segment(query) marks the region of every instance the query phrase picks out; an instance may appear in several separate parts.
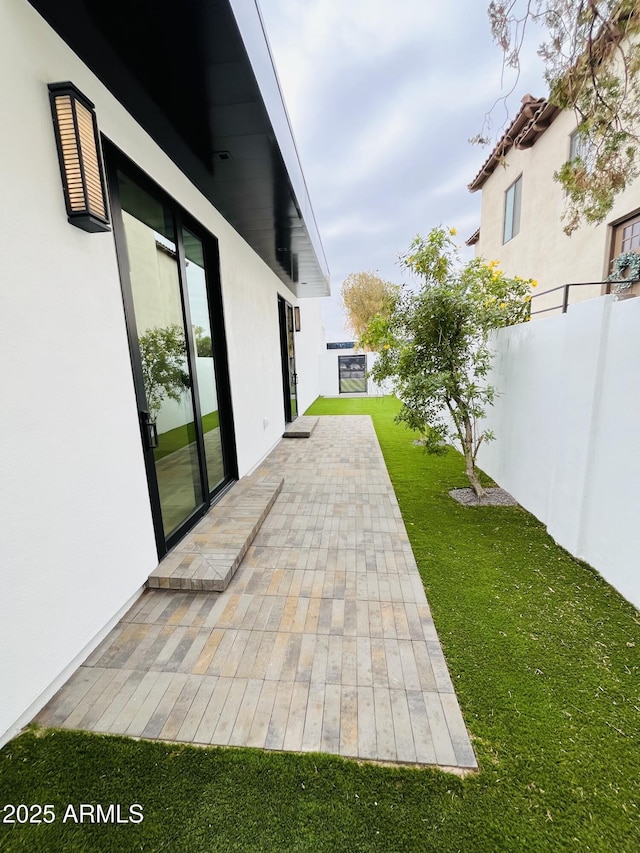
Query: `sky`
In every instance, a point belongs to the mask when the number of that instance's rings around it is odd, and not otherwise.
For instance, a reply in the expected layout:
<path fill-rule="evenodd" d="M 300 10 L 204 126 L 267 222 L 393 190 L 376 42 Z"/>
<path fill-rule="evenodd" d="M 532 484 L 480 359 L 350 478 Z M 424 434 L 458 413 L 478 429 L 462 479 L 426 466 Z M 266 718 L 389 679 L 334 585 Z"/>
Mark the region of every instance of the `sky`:
<path fill-rule="evenodd" d="M 519 81 L 511 75 L 502 79 L 502 53 L 491 39 L 486 0 L 392 0 L 258 0 L 331 274 L 332 298 L 323 302 L 323 317 L 328 340 L 349 340 L 338 296 L 344 279 L 352 272 L 375 271 L 383 278 L 398 283 L 412 281 L 398 265 L 398 255 L 407 250 L 413 238 L 440 224 L 456 229 L 461 246 L 480 224 L 480 193 L 470 194 L 467 188 L 492 149 L 472 145 L 467 141 L 481 131 L 486 112 L 516 84 L 512 95 L 492 111 L 494 138 L 514 116 L 525 93 L 540 97 L 547 94 L 534 40 L 526 49 Z M 465 257 L 472 257 L 472 251 L 464 247 Z"/>

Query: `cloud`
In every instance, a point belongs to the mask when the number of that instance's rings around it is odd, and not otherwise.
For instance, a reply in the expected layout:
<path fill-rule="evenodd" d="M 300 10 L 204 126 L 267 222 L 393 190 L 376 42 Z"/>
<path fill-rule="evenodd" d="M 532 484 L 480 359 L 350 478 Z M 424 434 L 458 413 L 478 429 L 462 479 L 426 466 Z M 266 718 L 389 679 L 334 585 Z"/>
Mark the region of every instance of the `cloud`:
<path fill-rule="evenodd" d="M 467 140 L 481 129 L 484 116 L 501 92 L 501 54 L 491 41 L 485 0 L 457 0 L 456 4 L 394 0 L 392 6 L 380 0 L 259 0 L 297 143 L 336 293 L 348 273 L 375 268 L 385 279 L 402 280 L 396 257 L 417 235 L 440 223 L 456 226 L 463 240 L 479 223 L 480 198 L 466 190 L 489 152 L 469 145 Z M 535 94 L 544 92 L 534 50 L 525 53 L 522 75 L 506 112 L 496 111 L 496 126 L 518 110 L 520 97 L 530 89 Z M 336 302 L 326 315 L 328 329 L 336 324 Z"/>

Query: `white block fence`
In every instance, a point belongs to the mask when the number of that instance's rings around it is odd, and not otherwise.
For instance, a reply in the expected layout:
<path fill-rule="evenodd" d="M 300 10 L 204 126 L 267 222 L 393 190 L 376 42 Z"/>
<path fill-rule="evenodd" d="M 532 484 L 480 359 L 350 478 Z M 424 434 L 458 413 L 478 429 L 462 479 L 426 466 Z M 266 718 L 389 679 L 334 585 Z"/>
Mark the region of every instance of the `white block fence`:
<path fill-rule="evenodd" d="M 487 415 L 487 426 L 495 432 L 496 440 L 482 447 L 477 461 L 480 467 L 546 525 L 553 538 L 573 555 L 586 561 L 638 608 L 640 605 L 640 298 L 618 301 L 611 295 L 576 304 L 565 314 L 500 330 L 494 342 L 495 358 L 490 382 L 501 393 Z"/>

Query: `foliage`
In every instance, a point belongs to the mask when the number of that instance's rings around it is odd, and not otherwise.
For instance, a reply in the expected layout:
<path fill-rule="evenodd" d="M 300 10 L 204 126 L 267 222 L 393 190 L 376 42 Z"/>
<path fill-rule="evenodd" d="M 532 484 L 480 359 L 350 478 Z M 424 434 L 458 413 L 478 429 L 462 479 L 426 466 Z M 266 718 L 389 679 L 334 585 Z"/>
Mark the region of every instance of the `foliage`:
<path fill-rule="evenodd" d="M 179 325 L 173 324 L 166 327 L 156 327 L 148 330 L 139 337 L 143 376 L 148 408 L 151 418 L 156 419 L 165 397 L 180 403 L 182 395 L 190 386 L 190 378 L 187 370 L 186 351 L 184 332 Z"/>
<path fill-rule="evenodd" d="M 195 432 L 195 425 L 193 421 L 163 432 L 160 436 L 160 445 L 154 449 L 154 458 L 156 461 L 172 454 L 196 441 Z M 201 416 L 202 428 L 205 434 L 211 430 L 219 427 L 219 412 L 216 410 Z"/>
<path fill-rule="evenodd" d="M 622 292 L 629 289 L 632 285 L 640 279 L 640 255 L 635 252 L 625 252 L 618 255 L 612 262 L 612 271 L 607 280 L 614 283 L 614 292 Z"/>
<path fill-rule="evenodd" d="M 342 304 L 347 316 L 347 326 L 353 333 L 359 342 L 373 317 L 379 314 L 384 315 L 388 310 L 398 292 L 398 286 L 384 280 L 372 272 L 351 273 L 343 283 L 341 290 Z"/>
<path fill-rule="evenodd" d="M 561 109 L 575 111 L 580 139 L 580 154 L 566 163 L 553 175 L 566 191 L 565 232 L 571 234 L 580 224 L 601 222 L 612 207 L 616 196 L 638 175 L 640 143 L 640 47 L 637 42 L 640 31 L 640 0 L 491 0 L 488 10 L 493 37 L 503 51 L 503 65 L 520 71 L 520 57 L 528 24 L 539 24 L 546 30 L 547 37 L 537 50 L 544 63 L 546 80 L 549 87 L 549 101 Z M 482 132 L 474 141 L 489 141 Z"/>
<path fill-rule="evenodd" d="M 195 341 L 197 356 L 200 357 L 205 357 L 212 358 L 213 355 L 211 335 L 204 335 L 204 328 L 200 326 L 193 326 L 194 341 Z"/>
<path fill-rule="evenodd" d="M 397 396 L 404 402 L 398 419 L 423 435 L 427 449 L 435 449 L 446 440 L 458 440 L 465 456 L 469 482 L 478 496 L 484 494 L 474 466 L 480 445 L 494 436 L 480 426 L 486 407 L 494 401 L 495 389 L 485 381 L 493 359 L 488 343 L 490 332 L 501 327 L 528 320 L 530 312 L 530 280 L 508 277 L 498 269 L 498 263 L 475 259 L 462 265 L 452 238 L 454 231 L 437 226 L 424 238 L 418 236 L 401 260 L 402 264 L 423 280 L 420 292 L 401 291 L 386 318 L 378 314 L 372 321 L 362 341 L 381 354 L 370 372 L 376 381 L 392 379 Z"/>

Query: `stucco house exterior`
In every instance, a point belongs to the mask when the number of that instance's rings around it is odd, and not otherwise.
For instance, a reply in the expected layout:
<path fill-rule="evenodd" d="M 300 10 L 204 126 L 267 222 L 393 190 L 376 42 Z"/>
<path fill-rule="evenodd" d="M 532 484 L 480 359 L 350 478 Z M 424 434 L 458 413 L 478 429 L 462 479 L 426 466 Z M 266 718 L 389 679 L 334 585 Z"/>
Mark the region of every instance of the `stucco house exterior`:
<path fill-rule="evenodd" d="M 564 234 L 562 216 L 565 206 L 564 190 L 552 177 L 563 163 L 577 153 L 576 119 L 572 111 L 560 111 L 546 100 L 525 95 L 521 108 L 469 186 L 471 192 L 482 191 L 481 226 L 466 242 L 475 246 L 476 256 L 499 260 L 507 274 L 536 279 L 538 284 L 532 306 L 533 316 L 546 317 L 562 311 L 564 285 L 576 283 L 596 283 L 590 286 L 568 288 L 568 305 L 598 296 L 610 290 L 604 282 L 611 271 L 611 260 L 622 252 L 640 250 L 640 179 L 635 180 L 625 191 L 617 196 L 612 210 L 605 221 L 597 225 L 583 225 L 570 236 Z"/>
<path fill-rule="evenodd" d="M 637 333 L 640 312 L 639 287 L 635 283 L 628 299 L 613 293 L 607 279 L 613 259 L 623 252 L 640 255 L 640 180 L 635 180 L 617 199 L 606 221 L 595 226 L 583 225 L 569 237 L 563 231 L 564 192 L 552 176 L 576 150 L 576 121 L 573 113 L 559 111 L 545 100 L 525 96 L 521 108 L 468 188 L 482 193 L 481 226 L 467 241 L 484 260 L 497 260 L 509 275 L 538 280 L 532 301 L 532 321 L 499 330 L 494 339 L 494 357 L 489 381 L 499 392 L 485 419 L 496 440 L 482 445 L 477 459 L 480 467 L 547 526 L 549 534 L 572 555 L 586 562 L 637 607 L 640 603 L 640 533 L 636 521 L 640 507 L 637 485 L 640 469 L 637 436 L 640 425 L 640 396 L 637 375 L 640 340 Z M 566 289 L 569 283 L 588 283 Z"/>
<path fill-rule="evenodd" d="M 284 428 L 319 395 L 323 335 L 319 303 L 330 291 L 327 265 L 258 7 L 253 0 L 194 0 L 188 4 L 35 0 L 4 0 L 0 5 L 0 63 L 4 82 L 0 209 L 0 266 L 2 375 L 0 551 L 1 744 L 32 718 L 138 596 L 158 563 L 236 481 L 251 472 L 281 438 Z"/>

